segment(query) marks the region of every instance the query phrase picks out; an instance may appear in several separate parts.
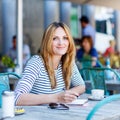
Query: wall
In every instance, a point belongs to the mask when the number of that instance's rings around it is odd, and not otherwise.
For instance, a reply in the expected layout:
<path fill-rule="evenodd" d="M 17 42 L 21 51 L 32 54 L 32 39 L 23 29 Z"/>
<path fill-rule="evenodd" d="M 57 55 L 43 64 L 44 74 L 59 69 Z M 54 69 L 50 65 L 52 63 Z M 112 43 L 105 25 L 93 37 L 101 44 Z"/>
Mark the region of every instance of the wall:
<path fill-rule="evenodd" d="M 30 46 L 32 54 L 34 54 L 38 51 L 40 44 L 41 39 L 43 32 L 44 28 L 44 24 L 43 9 L 43 1 L 41 0 L 24 0 L 23 3 L 23 26 L 24 40 L 25 38 L 27 42 Z"/>

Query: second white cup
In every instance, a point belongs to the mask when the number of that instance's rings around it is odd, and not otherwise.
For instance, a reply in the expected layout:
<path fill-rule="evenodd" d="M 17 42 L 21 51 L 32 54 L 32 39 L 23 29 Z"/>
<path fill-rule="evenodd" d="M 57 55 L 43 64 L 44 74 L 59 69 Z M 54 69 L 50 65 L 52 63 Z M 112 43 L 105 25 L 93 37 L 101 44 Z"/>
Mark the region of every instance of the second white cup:
<path fill-rule="evenodd" d="M 104 97 L 104 90 L 100 89 L 93 89 L 91 90 L 92 96 L 94 99 L 103 99 Z"/>

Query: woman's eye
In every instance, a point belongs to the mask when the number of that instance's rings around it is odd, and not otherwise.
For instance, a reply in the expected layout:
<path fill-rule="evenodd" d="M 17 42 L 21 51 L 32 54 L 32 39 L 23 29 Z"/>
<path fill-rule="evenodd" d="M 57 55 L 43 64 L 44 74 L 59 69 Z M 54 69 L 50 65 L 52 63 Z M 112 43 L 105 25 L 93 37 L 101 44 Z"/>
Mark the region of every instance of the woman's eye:
<path fill-rule="evenodd" d="M 60 38 L 58 37 L 54 37 L 53 40 L 60 40 Z M 68 40 L 68 37 L 63 37 L 62 40 Z"/>
<path fill-rule="evenodd" d="M 54 36 L 53 40 L 57 40 L 59 38 L 55 37 Z"/>
<path fill-rule="evenodd" d="M 64 40 L 68 40 L 68 37 L 63 37 Z"/>

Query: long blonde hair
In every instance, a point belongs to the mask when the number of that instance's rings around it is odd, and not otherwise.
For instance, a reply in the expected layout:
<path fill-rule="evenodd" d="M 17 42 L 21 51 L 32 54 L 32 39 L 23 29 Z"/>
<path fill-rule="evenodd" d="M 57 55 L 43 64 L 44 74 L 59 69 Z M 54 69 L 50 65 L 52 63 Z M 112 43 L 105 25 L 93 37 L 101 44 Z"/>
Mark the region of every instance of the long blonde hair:
<path fill-rule="evenodd" d="M 75 58 L 75 47 L 73 39 L 70 33 L 70 31 L 68 27 L 63 23 L 59 22 L 55 22 L 51 24 L 50 24 L 46 30 L 45 31 L 43 35 L 42 41 L 40 49 L 40 55 L 43 57 L 46 69 L 48 72 L 51 84 L 51 88 L 53 89 L 56 88 L 56 80 L 54 71 L 52 58 L 54 55 L 52 45 L 53 38 L 55 31 L 58 27 L 62 27 L 67 35 L 69 42 L 69 46 L 67 51 L 65 55 L 63 55 L 61 60 L 62 62 L 62 68 L 63 76 L 65 84 L 66 89 L 69 89 L 70 85 L 70 81 L 72 73 L 73 62 Z"/>

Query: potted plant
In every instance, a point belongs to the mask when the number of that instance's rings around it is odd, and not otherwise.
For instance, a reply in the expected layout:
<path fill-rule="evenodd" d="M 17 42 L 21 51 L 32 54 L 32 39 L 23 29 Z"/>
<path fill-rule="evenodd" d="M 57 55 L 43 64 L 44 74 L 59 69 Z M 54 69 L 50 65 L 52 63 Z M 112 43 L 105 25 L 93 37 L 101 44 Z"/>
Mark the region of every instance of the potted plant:
<path fill-rule="evenodd" d="M 6 55 L 2 56 L 2 57 L 1 61 L 3 66 L 8 69 L 6 70 L 10 72 L 11 70 L 12 72 L 15 67 L 15 63 L 14 62 L 9 56 Z"/>

